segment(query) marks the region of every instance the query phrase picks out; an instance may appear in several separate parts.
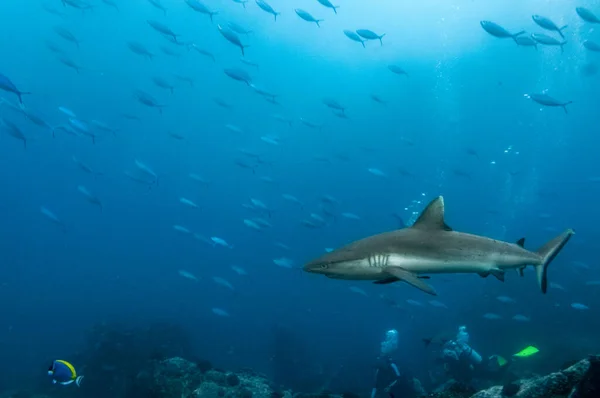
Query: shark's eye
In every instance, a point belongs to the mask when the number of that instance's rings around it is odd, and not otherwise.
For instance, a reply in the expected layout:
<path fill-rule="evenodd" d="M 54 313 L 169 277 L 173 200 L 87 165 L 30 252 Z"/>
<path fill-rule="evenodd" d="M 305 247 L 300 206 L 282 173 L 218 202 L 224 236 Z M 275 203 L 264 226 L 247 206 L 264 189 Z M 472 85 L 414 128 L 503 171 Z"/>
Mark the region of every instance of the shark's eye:
<path fill-rule="evenodd" d="M 326 263 L 322 263 L 320 266 L 321 269 L 326 269 L 328 268 L 328 264 Z"/>

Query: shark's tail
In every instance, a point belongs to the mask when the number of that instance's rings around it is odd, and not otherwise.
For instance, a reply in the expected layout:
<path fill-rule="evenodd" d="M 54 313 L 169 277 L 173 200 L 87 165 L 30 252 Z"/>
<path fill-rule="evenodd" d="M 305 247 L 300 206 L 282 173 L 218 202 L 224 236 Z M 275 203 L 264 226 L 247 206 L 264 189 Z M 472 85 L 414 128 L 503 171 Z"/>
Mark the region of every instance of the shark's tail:
<path fill-rule="evenodd" d="M 561 234 L 548 242 L 539 249 L 537 250 L 537 254 L 541 256 L 543 260 L 542 264 L 535 266 L 535 269 L 538 281 L 541 291 L 545 294 L 547 290 L 547 269 L 550 264 L 566 244 L 570 238 L 574 233 L 573 229 L 568 229 Z"/>

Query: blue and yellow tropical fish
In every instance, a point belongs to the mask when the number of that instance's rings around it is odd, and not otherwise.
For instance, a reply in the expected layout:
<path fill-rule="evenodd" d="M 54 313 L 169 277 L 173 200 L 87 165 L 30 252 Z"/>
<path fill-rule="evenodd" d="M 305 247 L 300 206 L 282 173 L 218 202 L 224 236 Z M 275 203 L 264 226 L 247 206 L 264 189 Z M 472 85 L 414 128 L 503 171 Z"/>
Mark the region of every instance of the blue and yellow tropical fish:
<path fill-rule="evenodd" d="M 48 374 L 51 378 L 53 383 L 56 384 L 68 385 L 74 383 L 79 387 L 84 376 L 77 376 L 77 372 L 72 364 L 64 360 L 54 360 L 48 370 Z"/>

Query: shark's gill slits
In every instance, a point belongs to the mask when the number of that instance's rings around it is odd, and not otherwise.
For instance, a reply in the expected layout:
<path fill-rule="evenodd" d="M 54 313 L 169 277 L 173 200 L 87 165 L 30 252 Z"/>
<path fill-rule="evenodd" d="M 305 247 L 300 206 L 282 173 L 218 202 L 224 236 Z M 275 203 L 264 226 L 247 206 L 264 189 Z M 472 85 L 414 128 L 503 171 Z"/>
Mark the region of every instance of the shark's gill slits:
<path fill-rule="evenodd" d="M 387 266 L 389 258 L 389 255 L 376 254 L 368 257 L 368 262 L 370 267 L 383 268 Z"/>

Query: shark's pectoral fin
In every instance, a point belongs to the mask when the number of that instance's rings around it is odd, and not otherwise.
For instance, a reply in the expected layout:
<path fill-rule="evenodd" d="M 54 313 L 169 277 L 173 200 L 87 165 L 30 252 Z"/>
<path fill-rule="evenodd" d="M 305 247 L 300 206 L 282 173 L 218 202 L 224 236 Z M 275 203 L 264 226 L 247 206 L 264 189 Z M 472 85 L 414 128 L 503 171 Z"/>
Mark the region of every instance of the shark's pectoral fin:
<path fill-rule="evenodd" d="M 493 269 L 489 271 L 491 272 L 490 273 L 499 280 L 503 282 L 505 281 L 505 271 L 504 271 L 500 269 Z"/>
<path fill-rule="evenodd" d="M 505 278 L 505 273 L 503 270 L 499 269 L 495 268 L 497 269 L 493 269 L 484 272 L 478 273 L 481 277 L 485 278 L 489 276 L 490 275 L 492 275 L 502 282 L 504 282 Z"/>
<path fill-rule="evenodd" d="M 395 277 L 389 277 L 384 279 L 383 279 L 372 282 L 375 284 L 388 284 L 393 283 L 399 281 L 399 279 Z"/>
<path fill-rule="evenodd" d="M 428 206 L 423 211 L 413 225 L 412 228 L 431 230 L 437 230 L 452 231 L 452 228 L 447 225 L 444 220 L 444 201 L 442 196 L 439 197 L 430 202 Z"/>
<path fill-rule="evenodd" d="M 515 243 L 522 248 L 525 248 L 525 237 L 521 238 Z M 522 278 L 524 275 L 525 266 L 518 268 L 515 269 Z"/>
<path fill-rule="evenodd" d="M 429 294 L 433 295 L 437 295 L 437 294 L 434 288 L 421 280 L 417 275 L 399 267 L 387 267 L 382 270 L 391 275 L 399 280 L 403 281 Z"/>

